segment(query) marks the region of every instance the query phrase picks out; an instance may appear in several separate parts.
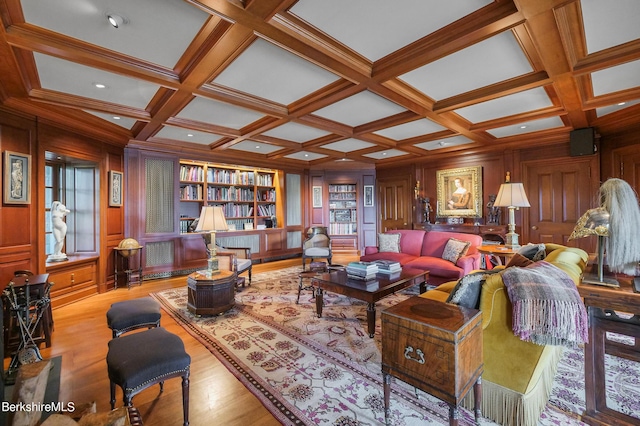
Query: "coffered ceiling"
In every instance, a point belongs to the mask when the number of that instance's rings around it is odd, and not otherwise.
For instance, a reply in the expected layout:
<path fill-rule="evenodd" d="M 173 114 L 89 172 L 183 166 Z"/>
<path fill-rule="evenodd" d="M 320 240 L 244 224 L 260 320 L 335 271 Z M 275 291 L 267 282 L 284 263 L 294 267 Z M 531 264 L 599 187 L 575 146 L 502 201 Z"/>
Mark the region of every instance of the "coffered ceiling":
<path fill-rule="evenodd" d="M 86 135 L 122 145 L 184 152 L 187 157 L 214 157 L 220 160 L 312 167 L 343 161 L 382 164 L 437 158 L 441 153 L 543 145 L 567 140 L 570 130 L 591 126 L 604 135 L 640 123 L 640 2 L 636 0 L 394 0 L 55 0 L 0 0 L 0 101 L 5 107 L 38 116 L 43 122 L 55 122 Z M 109 14 L 117 20 L 118 29 L 107 21 Z"/>

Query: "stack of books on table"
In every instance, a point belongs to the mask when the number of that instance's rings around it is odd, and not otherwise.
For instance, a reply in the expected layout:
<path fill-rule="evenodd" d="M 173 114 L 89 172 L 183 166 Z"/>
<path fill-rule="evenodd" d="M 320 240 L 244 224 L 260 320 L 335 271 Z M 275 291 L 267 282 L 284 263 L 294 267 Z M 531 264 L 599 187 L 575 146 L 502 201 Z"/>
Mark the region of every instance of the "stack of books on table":
<path fill-rule="evenodd" d="M 401 264 L 397 261 L 385 260 L 377 260 L 372 263 L 378 264 L 378 272 L 388 274 L 392 274 L 398 272 L 402 270 Z"/>
<path fill-rule="evenodd" d="M 371 280 L 376 278 L 376 274 L 379 270 L 378 265 L 372 262 L 351 262 L 346 266 L 346 271 L 349 278 L 357 279 L 362 280 Z"/>

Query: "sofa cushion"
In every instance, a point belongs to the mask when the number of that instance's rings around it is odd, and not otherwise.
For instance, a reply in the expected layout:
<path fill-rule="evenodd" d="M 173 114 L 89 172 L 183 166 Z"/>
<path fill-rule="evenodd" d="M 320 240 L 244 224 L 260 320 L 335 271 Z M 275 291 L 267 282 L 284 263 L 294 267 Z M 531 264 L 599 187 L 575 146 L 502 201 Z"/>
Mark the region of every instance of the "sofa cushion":
<path fill-rule="evenodd" d="M 462 241 L 455 238 L 450 238 L 447 242 L 443 251 L 442 258 L 451 262 L 455 264 L 461 256 L 465 255 L 471 243 L 467 241 Z"/>
<path fill-rule="evenodd" d="M 517 253 L 535 262 L 536 261 L 542 260 L 546 257 L 545 245 L 541 243 L 542 244 L 534 244 L 530 243 L 524 246 L 519 249 Z"/>
<path fill-rule="evenodd" d="M 460 233 L 439 231 L 431 231 L 426 233 L 422 245 L 420 256 L 432 256 L 441 258 L 447 243 L 450 238 L 454 238 L 463 241 L 468 241 L 471 243 L 468 249 L 467 255 L 472 255 L 477 253 L 477 246 L 482 245 L 482 238 L 480 235 Z"/>
<path fill-rule="evenodd" d="M 378 246 L 379 252 L 383 252 L 398 253 L 400 252 L 400 246 L 401 234 L 388 234 L 378 233 Z"/>
<path fill-rule="evenodd" d="M 409 254 L 405 253 L 381 252 L 364 255 L 360 257 L 360 261 L 366 262 L 370 262 L 378 260 L 386 260 L 397 261 L 403 266 L 412 261 L 416 259 L 416 256 Z"/>
<path fill-rule="evenodd" d="M 488 276 L 499 272 L 499 270 L 490 270 L 488 271 L 479 271 L 468 274 L 458 280 L 458 282 L 449 295 L 447 299 L 447 303 L 453 303 L 454 305 L 463 306 L 466 308 L 478 309 L 480 302 L 480 291 L 484 283 Z"/>
<path fill-rule="evenodd" d="M 407 263 L 407 266 L 419 269 L 428 270 L 430 278 L 428 282 L 432 283 L 432 278 L 434 277 L 443 278 L 437 281 L 440 283 L 452 280 L 456 280 L 462 277 L 464 273 L 463 269 L 448 261 L 438 257 L 425 256 L 421 256 L 414 259 Z"/>

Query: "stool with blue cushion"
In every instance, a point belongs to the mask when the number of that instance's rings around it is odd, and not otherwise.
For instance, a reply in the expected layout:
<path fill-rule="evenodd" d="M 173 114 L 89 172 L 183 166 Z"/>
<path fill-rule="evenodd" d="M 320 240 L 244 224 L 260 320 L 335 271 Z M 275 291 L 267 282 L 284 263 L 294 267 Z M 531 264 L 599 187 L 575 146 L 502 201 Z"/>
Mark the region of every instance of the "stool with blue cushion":
<path fill-rule="evenodd" d="M 181 377 L 182 381 L 183 413 L 184 425 L 188 426 L 189 398 L 189 379 L 191 358 L 185 351 L 184 344 L 179 336 L 171 333 L 162 327 L 158 327 L 138 332 L 129 334 L 110 340 L 108 344 L 108 351 L 106 359 L 110 384 L 110 398 L 111 408 L 115 409 L 115 402 L 116 384 L 123 390 L 123 401 L 125 406 L 132 406 L 132 398 L 141 391 L 155 384 L 160 384 L 160 392 L 163 392 L 163 384 L 166 379 Z"/>
<path fill-rule="evenodd" d="M 129 331 L 141 328 L 146 328 L 159 327 L 161 315 L 159 302 L 150 297 L 136 299 L 123 301 L 112 304 L 106 315 L 109 328 L 112 329 L 112 337 L 115 338 Z"/>

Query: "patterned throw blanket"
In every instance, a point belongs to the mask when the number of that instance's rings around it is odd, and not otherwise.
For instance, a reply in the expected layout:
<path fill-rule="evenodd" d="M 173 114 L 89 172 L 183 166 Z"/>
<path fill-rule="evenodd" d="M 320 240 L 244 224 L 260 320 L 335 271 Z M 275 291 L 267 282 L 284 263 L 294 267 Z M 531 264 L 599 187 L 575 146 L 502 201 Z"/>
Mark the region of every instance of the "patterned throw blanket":
<path fill-rule="evenodd" d="M 564 271 L 545 261 L 539 261 L 525 268 L 515 267 L 508 268 L 503 272 L 502 278 L 513 306 L 513 333 L 523 340 L 542 345 L 555 345 L 574 346 L 588 341 L 588 319 L 586 309 L 580 297 L 574 282 Z"/>

